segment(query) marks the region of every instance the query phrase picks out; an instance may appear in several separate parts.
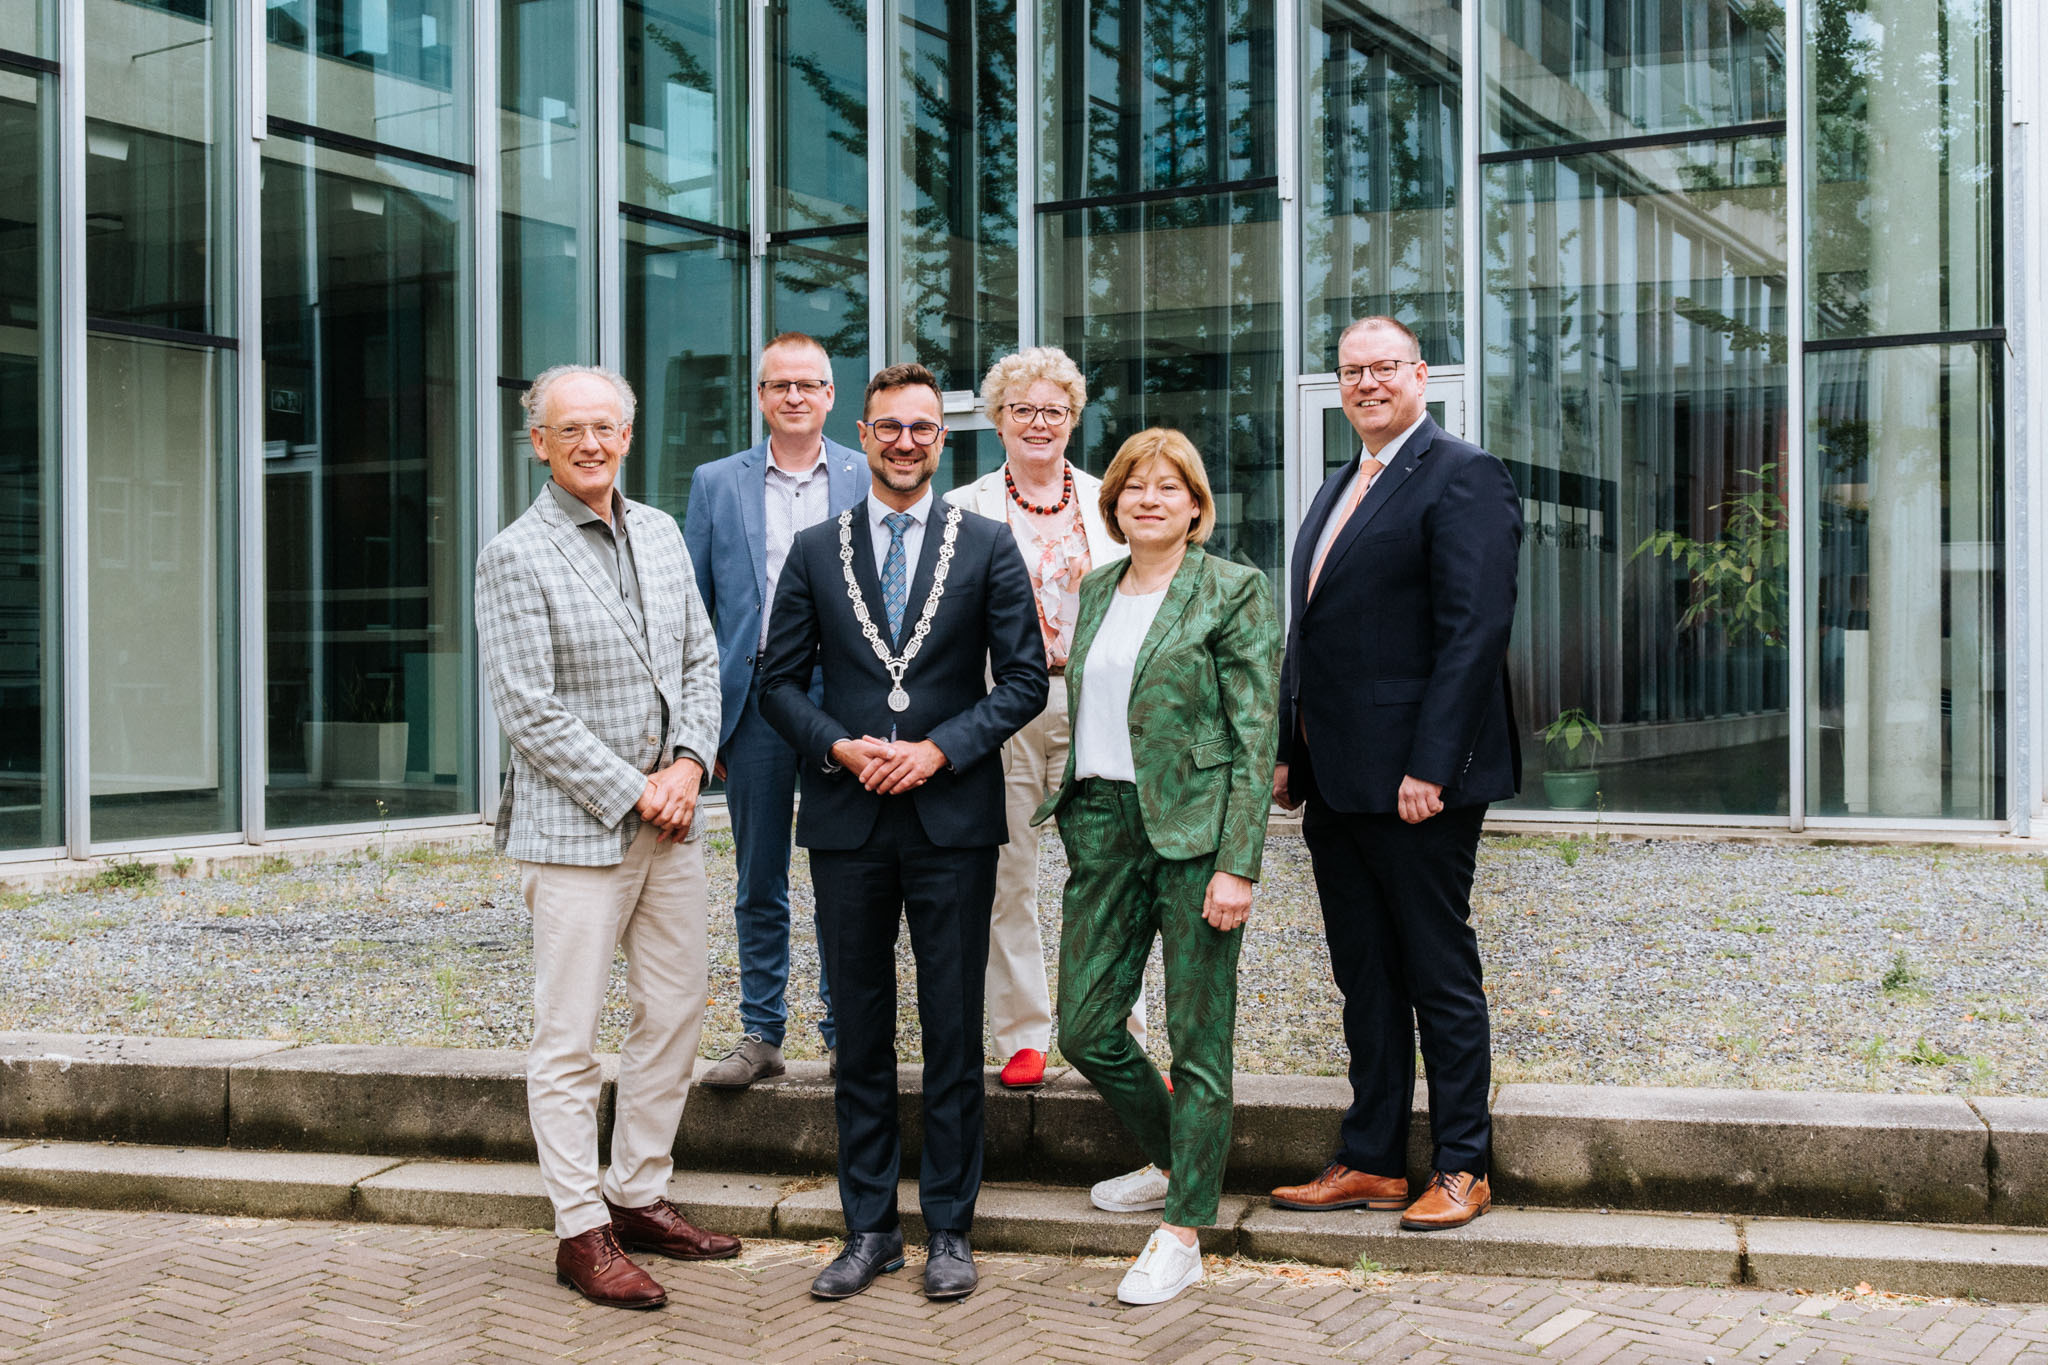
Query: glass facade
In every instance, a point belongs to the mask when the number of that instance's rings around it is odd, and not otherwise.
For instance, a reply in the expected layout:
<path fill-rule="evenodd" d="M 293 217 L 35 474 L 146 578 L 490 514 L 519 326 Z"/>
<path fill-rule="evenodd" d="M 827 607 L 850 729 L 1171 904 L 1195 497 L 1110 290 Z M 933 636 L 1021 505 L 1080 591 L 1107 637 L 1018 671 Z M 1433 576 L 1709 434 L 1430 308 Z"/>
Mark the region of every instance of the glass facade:
<path fill-rule="evenodd" d="M 1344 324 L 1384 311 L 1421 334 L 1433 416 L 1507 463 L 1527 521 L 1510 669 L 1528 779 L 1506 821 L 2025 828 L 2044 807 L 2038 633 L 2023 605 L 2048 592 L 2028 510 L 2040 507 L 2023 311 L 2048 263 L 2048 225 L 2018 217 L 2024 165 L 2007 157 L 2005 64 L 2048 62 L 2048 35 L 2007 25 L 2004 0 L 1033 0 L 262 0 L 259 13 L 219 0 L 0 0 L 0 735 L 0 859 L 478 818 L 492 808 L 504 750 L 480 700 L 470 584 L 476 550 L 540 490 L 516 395 L 552 363 L 617 364 L 640 394 L 624 490 L 681 518 L 697 469 L 756 440 L 755 351 L 785 329 L 821 339 L 839 387 L 827 432 L 852 444 L 862 386 L 879 363 L 922 360 L 954 396 L 942 488 L 997 468 L 1003 455 L 972 394 L 990 363 L 1022 344 L 1064 346 L 1090 385 L 1072 456 L 1095 472 L 1142 426 L 1180 426 L 1204 454 L 1219 501 L 1212 549 L 1281 579 L 1307 499 L 1356 449 L 1330 374 Z M 1545 726 L 1576 710 L 1600 727 L 1590 784 L 1544 746 Z"/>

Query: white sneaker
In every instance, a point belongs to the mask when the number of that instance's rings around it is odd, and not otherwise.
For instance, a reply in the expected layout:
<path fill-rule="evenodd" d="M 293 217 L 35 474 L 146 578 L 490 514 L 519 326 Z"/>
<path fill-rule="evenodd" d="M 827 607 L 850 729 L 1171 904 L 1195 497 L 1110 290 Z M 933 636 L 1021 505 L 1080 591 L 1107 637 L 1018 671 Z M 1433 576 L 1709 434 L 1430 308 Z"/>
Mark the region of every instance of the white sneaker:
<path fill-rule="evenodd" d="M 1090 1191 L 1091 1204 L 1098 1209 L 1113 1212 L 1138 1212 L 1164 1209 L 1170 1178 L 1153 1165 L 1148 1164 L 1139 1170 L 1095 1184 Z"/>
<path fill-rule="evenodd" d="M 1117 1293 L 1119 1301 L 1128 1305 L 1149 1305 L 1167 1301 L 1203 1278 L 1204 1270 L 1199 1246 L 1185 1246 L 1177 1236 L 1162 1227 L 1154 1232 L 1137 1261 L 1121 1281 Z"/>

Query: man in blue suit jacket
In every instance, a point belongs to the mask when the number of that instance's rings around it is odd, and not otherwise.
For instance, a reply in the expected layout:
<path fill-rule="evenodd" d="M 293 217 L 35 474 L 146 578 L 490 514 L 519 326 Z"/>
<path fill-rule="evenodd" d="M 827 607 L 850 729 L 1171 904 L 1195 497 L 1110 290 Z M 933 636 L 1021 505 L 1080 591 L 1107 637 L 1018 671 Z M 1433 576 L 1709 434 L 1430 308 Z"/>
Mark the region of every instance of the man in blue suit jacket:
<path fill-rule="evenodd" d="M 1332 474 L 1311 504 L 1296 539 L 1280 703 L 1275 798 L 1290 807 L 1306 803 L 1303 832 L 1316 877 L 1334 974 L 1340 987 L 1353 1093 L 1333 1160 L 1314 1181 L 1273 1191 L 1274 1205 L 1296 1209 L 1401 1208 L 1403 1228 L 1427 1230 L 1461 1226 L 1488 1208 L 1490 1045 L 1487 1007 L 1469 900 L 1481 827 L 1488 804 L 1516 793 L 1521 760 L 1505 669 L 1523 527 L 1517 490 L 1500 459 L 1439 429 L 1426 411 L 1427 370 L 1414 332 L 1391 317 L 1356 322 L 1339 338 L 1338 371 L 1345 413 L 1362 441 L 1360 456 Z M 1427 1069 L 1434 1175 L 1411 1204 L 1405 1166 L 1417 1034 Z"/>
<path fill-rule="evenodd" d="M 683 532 L 704 602 L 714 622 L 719 651 L 722 706 L 718 774 L 724 778 L 737 862 L 736 919 L 741 975 L 742 1038 L 699 1081 L 705 1086 L 740 1089 L 783 1072 L 790 926 L 788 879 L 797 756 L 759 713 L 759 666 L 777 581 L 795 536 L 861 500 L 870 481 L 864 455 L 823 437 L 822 428 L 835 400 L 829 360 L 817 340 L 792 331 L 773 338 L 761 353 L 756 395 L 770 433 L 759 445 L 705 465 L 694 475 Z M 820 997 L 827 1013 L 821 1030 L 828 1051 L 837 1048 L 829 987 L 821 964 Z"/>

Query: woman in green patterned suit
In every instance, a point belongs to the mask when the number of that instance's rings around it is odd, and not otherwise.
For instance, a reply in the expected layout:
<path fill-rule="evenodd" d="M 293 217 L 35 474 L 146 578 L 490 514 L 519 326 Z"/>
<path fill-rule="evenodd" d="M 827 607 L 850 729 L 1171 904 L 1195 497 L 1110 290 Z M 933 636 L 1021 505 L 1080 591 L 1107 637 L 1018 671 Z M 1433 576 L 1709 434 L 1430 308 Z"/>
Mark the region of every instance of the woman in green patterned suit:
<path fill-rule="evenodd" d="M 1065 779 L 1034 820 L 1057 816 L 1071 872 L 1064 894 L 1058 989 L 1060 1047 L 1135 1135 L 1149 1165 L 1093 1188 L 1094 1204 L 1115 1211 L 1163 1209 L 1162 1223 L 1118 1289 L 1124 1303 L 1164 1302 L 1202 1277 L 1195 1228 L 1214 1222 L 1229 1143 L 1237 964 L 1242 935 L 1263 853 L 1275 747 L 1280 639 L 1269 583 L 1259 571 L 1208 555 L 1201 547 L 1214 523 L 1214 501 L 1200 455 L 1182 433 L 1153 427 L 1125 441 L 1104 477 L 1099 499 L 1107 531 L 1131 553 L 1084 578 L 1067 672 L 1072 739 Z M 1155 935 L 1163 941 L 1167 1030 L 1173 1056 L 1171 1093 L 1124 1027 Z"/>

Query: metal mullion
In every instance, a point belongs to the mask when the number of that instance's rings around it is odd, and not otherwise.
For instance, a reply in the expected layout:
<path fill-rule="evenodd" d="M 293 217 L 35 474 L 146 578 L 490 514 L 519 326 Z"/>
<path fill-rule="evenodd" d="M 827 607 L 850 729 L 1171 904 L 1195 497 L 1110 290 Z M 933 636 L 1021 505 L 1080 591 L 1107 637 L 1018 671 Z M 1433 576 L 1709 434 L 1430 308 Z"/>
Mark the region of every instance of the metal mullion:
<path fill-rule="evenodd" d="M 1788 654 L 1788 827 L 1796 833 L 1807 825 L 1807 757 L 1809 616 L 1807 602 L 1807 551 L 1810 527 L 1806 482 L 1808 434 L 1805 391 L 1805 353 L 1807 278 L 1805 229 L 1807 196 L 1806 192 L 1805 43 L 1801 41 L 1803 0 L 1785 6 L 1786 147 L 1787 263 L 1786 275 L 1787 354 L 1787 428 L 1784 466 L 1781 476 L 1787 520 L 1794 533 L 1787 566 L 1788 627 L 1792 641 Z"/>
<path fill-rule="evenodd" d="M 62 401 L 59 485 L 61 508 L 61 641 L 63 692 L 63 825 L 66 853 L 77 860 L 89 856 L 91 834 L 90 781 L 91 777 L 88 595 L 89 547 L 85 262 L 85 114 L 83 81 L 85 45 L 83 5 L 59 6 L 58 145 L 57 174 L 59 278 L 55 308 Z"/>
<path fill-rule="evenodd" d="M 1036 197 L 1039 168 L 1038 75 L 1036 59 L 1039 12 L 1038 0 L 1018 0 L 1016 7 L 1016 44 L 1015 67 L 1017 123 L 1015 134 L 1017 158 L 1017 344 L 1020 351 L 1037 344 L 1040 308 L 1037 296 L 1039 236 L 1037 229 Z"/>
<path fill-rule="evenodd" d="M 234 61 L 237 73 L 232 161 L 236 291 L 237 457 L 238 575 L 241 803 L 242 838 L 251 845 L 264 843 L 267 832 L 265 804 L 268 768 L 265 521 L 263 480 L 265 421 L 262 292 L 261 141 L 267 132 L 266 5 L 251 3 L 236 17 Z"/>
<path fill-rule="evenodd" d="M 1482 275 L 1483 191 L 1480 157 L 1483 128 L 1482 22 L 1478 0 L 1465 0 L 1461 14 L 1460 83 L 1461 87 L 1460 208 L 1460 267 L 1463 280 L 1465 401 L 1469 405 L 1464 435 L 1467 439 L 1484 446 L 1483 285 Z"/>
<path fill-rule="evenodd" d="M 768 25 L 770 0 L 742 0 L 742 12 L 746 30 L 748 87 L 747 91 L 748 203 L 748 271 L 750 354 L 755 353 L 767 338 L 768 214 L 770 144 L 768 124 Z M 764 438 L 763 416 L 757 403 L 750 405 L 750 433 L 755 444 Z"/>
<path fill-rule="evenodd" d="M 2036 319 L 2048 314 L 2048 228 L 2030 208 L 2029 198 L 2043 182 L 2044 157 L 2031 82 L 2007 77 L 2002 83 L 2009 111 L 2001 145 L 2007 231 L 2005 237 L 2006 322 L 2017 345 L 2008 344 L 2005 389 L 2008 567 L 2005 576 L 2008 753 L 2008 812 L 2013 834 L 2031 837 L 2048 782 L 2037 737 L 2048 706 L 2048 660 L 2032 618 L 2047 582 L 2031 529 L 2040 527 L 2048 506 L 2037 471 L 2044 470 L 2043 443 L 2048 427 L 2031 420 L 2028 402 L 2045 368 L 2043 352 L 2032 346 Z M 2034 7 L 2023 1 L 2004 7 L 2002 71 L 2034 71 L 2048 46 L 2048 31 Z"/>
<path fill-rule="evenodd" d="M 471 18 L 472 78 L 472 217 L 468 250 L 473 266 L 470 317 L 473 330 L 472 420 L 479 439 L 472 444 L 479 457 L 475 472 L 474 522 L 478 546 L 496 531 L 501 513 L 501 468 L 506 440 L 500 430 L 500 387 L 481 378 L 501 374 L 501 320 L 499 306 L 499 223 L 501 192 L 499 151 L 499 17 L 497 0 L 473 0 Z M 474 765 L 479 811 L 487 817 L 496 809 L 495 795 L 500 784 L 498 727 L 484 679 L 481 651 L 474 647 L 473 604 L 465 603 L 465 624 L 472 661 L 468 684 L 475 698 Z"/>
<path fill-rule="evenodd" d="M 621 201 L 619 163 L 623 139 L 620 86 L 608 80 L 609 89 L 596 97 L 593 124 L 595 129 L 596 203 L 601 208 L 600 220 L 594 227 L 597 273 L 596 340 L 601 364 L 616 371 L 623 368 L 624 322 L 622 270 L 623 243 L 616 208 Z M 609 0 L 595 7 L 595 72 L 611 75 L 622 71 L 622 0 Z"/>
<path fill-rule="evenodd" d="M 1302 463 L 1307 457 L 1302 445 L 1300 380 L 1305 366 L 1302 251 L 1303 221 L 1300 188 L 1305 181 L 1304 142 L 1299 131 L 1304 121 L 1302 43 L 1306 14 L 1305 0 L 1281 0 L 1275 16 L 1276 159 L 1282 243 L 1281 279 L 1283 344 L 1282 357 L 1286 399 L 1282 404 L 1282 483 L 1283 566 L 1292 562 L 1299 523 L 1304 510 Z M 1289 596 L 1284 590 L 1279 594 L 1284 614 Z M 1285 462 L 1294 462 L 1297 468 L 1285 469 Z"/>
<path fill-rule="evenodd" d="M 890 325 L 886 320 L 886 251 L 891 225 L 889 211 L 889 159 L 883 150 L 887 146 L 889 71 L 887 45 L 895 30 L 896 5 L 893 0 L 875 0 L 867 6 L 866 56 L 867 208 L 868 289 L 867 310 L 870 369 L 878 370 L 889 363 Z"/>

